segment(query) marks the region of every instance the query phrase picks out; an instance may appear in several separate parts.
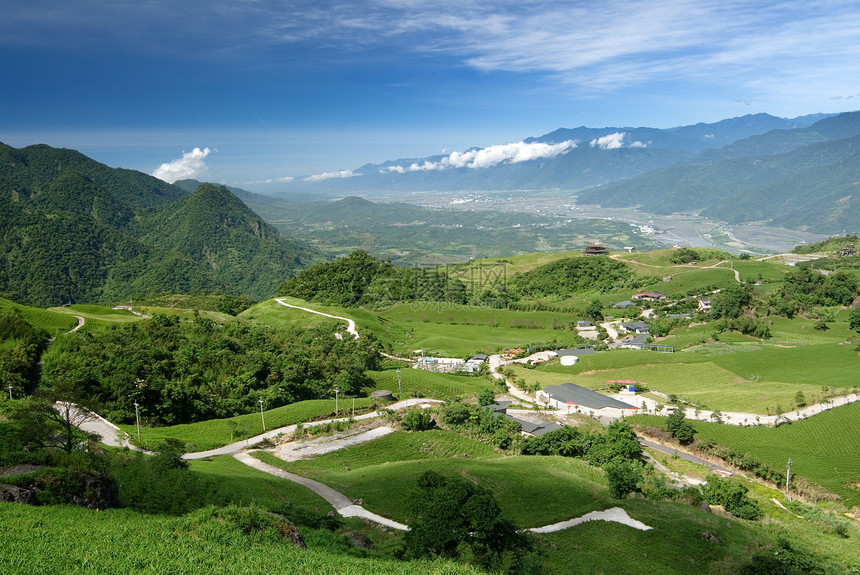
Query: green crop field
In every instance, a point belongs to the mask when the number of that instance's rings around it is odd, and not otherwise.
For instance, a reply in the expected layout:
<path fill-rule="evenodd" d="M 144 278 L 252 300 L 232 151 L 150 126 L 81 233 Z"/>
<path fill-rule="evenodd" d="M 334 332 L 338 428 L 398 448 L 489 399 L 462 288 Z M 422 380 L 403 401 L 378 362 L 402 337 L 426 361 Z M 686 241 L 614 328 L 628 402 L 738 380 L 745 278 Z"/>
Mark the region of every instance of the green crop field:
<path fill-rule="evenodd" d="M 617 350 L 583 357 L 575 366 L 563 367 L 555 360 L 532 370 L 513 364 L 514 375 L 540 387 L 568 382 L 592 389 L 605 389 L 607 380 L 628 379 L 646 382 L 649 389 L 676 395 L 683 400 L 712 409 L 766 414 L 780 408 L 787 412 L 795 408 L 794 397 L 798 391 L 802 391 L 808 404 L 816 402 L 828 395 L 847 393 L 860 383 L 856 374 L 860 372 L 860 358 L 852 347 L 843 345 L 811 345 L 792 348 L 751 344 L 719 346 L 720 353 L 711 353 L 711 347 L 695 352 L 669 354 L 645 351 Z"/>
<path fill-rule="evenodd" d="M 485 445 L 452 432 L 433 430 L 417 433 L 397 432 L 363 445 L 350 447 L 312 459 L 286 463 L 270 456 L 262 458 L 289 471 L 317 479 L 353 498 L 362 498 L 367 509 L 405 523 L 409 518 L 406 508 L 419 474 L 430 469 L 445 474 L 460 474 L 493 491 L 505 515 L 524 527 L 541 526 L 576 517 L 593 510 L 612 506 L 603 471 L 577 459 L 558 457 L 501 457 Z"/>
<path fill-rule="evenodd" d="M 160 427 L 140 427 L 141 441 L 137 442 L 137 429 L 135 424 L 126 424 L 118 426 L 131 436 L 133 443 L 138 444 L 142 447 L 154 448 L 167 438 L 177 439 L 185 443 L 189 452 L 209 450 L 226 445 L 232 442 L 263 433 L 261 413 L 252 413 L 231 418 L 209 420 L 197 423 Z M 264 411 L 266 429 L 270 430 L 285 426 L 330 418 L 335 416 L 336 401 L 332 398 L 323 400 L 308 400 Z M 358 414 L 370 410 L 377 402 L 369 398 L 356 398 L 355 403 Z M 351 413 L 352 399 L 341 398 L 339 404 L 339 417 L 348 417 Z"/>
<path fill-rule="evenodd" d="M 77 319 L 66 314 L 39 308 L 22 305 L 0 297 L 0 310 L 17 310 L 25 320 L 35 327 L 43 329 L 52 335 L 56 335 L 68 331 L 77 325 Z"/>
<path fill-rule="evenodd" d="M 409 396 L 430 398 L 446 401 L 475 395 L 482 389 L 494 387 L 494 383 L 482 377 L 431 372 L 403 366 L 400 370 L 400 383 L 402 387 L 404 398 Z M 399 390 L 398 380 L 396 369 L 388 369 L 381 371 L 369 371 L 365 374 L 375 381 L 377 389 L 386 389 L 398 394 Z"/>
<path fill-rule="evenodd" d="M 747 452 L 774 467 L 785 467 L 789 458 L 793 461 L 792 472 L 812 481 L 841 496 L 848 507 L 860 506 L 860 443 L 857 439 L 860 435 L 860 404 L 855 403 L 850 405 L 832 409 L 805 420 L 777 427 L 757 427 L 749 428 L 700 422 L 693 422 L 699 436 L 720 445 Z"/>
<path fill-rule="evenodd" d="M 451 562 L 406 562 L 372 557 L 364 558 L 349 555 L 348 548 L 340 538 L 324 532 L 303 531 L 308 548 L 302 549 L 285 542 L 272 532 L 243 533 L 239 526 L 206 515 L 205 511 L 178 518 L 146 515 L 126 510 L 91 510 L 70 506 L 34 507 L 12 503 L 0 503 L 3 544 L 0 548 L 0 562 L 6 575 L 38 575 L 46 573 L 121 574 L 237 574 L 310 573 L 322 575 L 368 574 L 434 574 L 481 573 L 474 568 Z"/>
<path fill-rule="evenodd" d="M 641 286 L 643 291 L 656 291 L 667 294 L 685 294 L 689 293 L 700 294 L 710 290 L 726 288 L 737 283 L 733 272 L 728 268 L 719 267 L 718 268 L 671 270 L 667 270 L 667 277 L 671 276 L 671 281 L 660 280 Z"/>

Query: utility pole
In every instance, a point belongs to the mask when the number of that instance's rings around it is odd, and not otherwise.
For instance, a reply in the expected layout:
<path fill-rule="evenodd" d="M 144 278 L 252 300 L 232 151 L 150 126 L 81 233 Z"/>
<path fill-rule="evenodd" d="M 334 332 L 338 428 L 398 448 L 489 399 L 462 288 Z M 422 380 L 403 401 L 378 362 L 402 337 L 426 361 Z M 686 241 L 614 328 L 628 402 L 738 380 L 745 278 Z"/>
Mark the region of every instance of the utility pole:
<path fill-rule="evenodd" d="M 9 391 L 9 399 L 11 400 L 13 399 L 12 394 L 13 385 L 10 382 L 7 387 Z"/>
<path fill-rule="evenodd" d="M 139 414 L 139 409 L 138 411 L 139 404 L 135 400 L 134 404 L 136 416 L 136 423 L 137 431 L 138 443 L 140 443 L 140 435 Z"/>
<path fill-rule="evenodd" d="M 355 416 L 355 398 L 353 398 L 352 413 L 352 417 L 354 420 Z"/>
<path fill-rule="evenodd" d="M 786 488 L 787 493 L 789 489 L 790 478 L 791 474 L 791 469 L 792 461 L 790 458 L 788 461 L 787 469 Z M 789 500 L 791 500 L 790 496 L 789 495 Z"/>
<path fill-rule="evenodd" d="M 338 395 L 339 391 L 336 387 L 334 390 L 334 391 L 336 395 L 336 402 L 335 417 L 339 416 L 338 415 Z"/>
<path fill-rule="evenodd" d="M 259 400 L 261 412 L 262 427 L 264 432 L 266 431 L 264 415 L 263 408 L 263 403 L 265 402 L 261 399 Z"/>
<path fill-rule="evenodd" d="M 401 372 L 400 368 L 397 368 L 396 371 L 397 377 L 398 379 L 399 395 L 398 399 L 402 399 L 402 389 L 401 376 Z"/>

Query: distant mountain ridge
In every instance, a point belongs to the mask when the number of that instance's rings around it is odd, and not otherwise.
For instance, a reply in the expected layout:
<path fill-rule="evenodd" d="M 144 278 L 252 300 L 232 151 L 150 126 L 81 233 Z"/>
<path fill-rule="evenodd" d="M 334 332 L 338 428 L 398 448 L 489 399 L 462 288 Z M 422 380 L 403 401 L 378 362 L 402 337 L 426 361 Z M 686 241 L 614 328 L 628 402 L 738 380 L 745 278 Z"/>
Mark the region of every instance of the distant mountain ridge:
<path fill-rule="evenodd" d="M 777 130 L 803 129 L 829 116 L 823 113 L 791 118 L 780 118 L 766 114 L 754 114 L 712 123 L 661 129 L 642 127 L 562 128 L 538 137 L 527 138 L 520 143 L 472 149 L 456 154 L 386 161 L 379 164 L 367 164 L 352 171 L 352 177 L 294 181 L 284 186 L 285 190 L 325 191 L 344 195 L 359 194 L 371 197 L 379 192 L 418 191 L 554 190 L 580 191 L 621 181 L 687 162 L 706 150 L 715 150 L 743 139 Z M 485 167 L 470 167 L 451 159 L 484 153 L 501 157 Z M 568 144 L 562 151 L 542 154 L 540 149 L 516 156 L 517 150 L 539 145 L 558 146 Z"/>
<path fill-rule="evenodd" d="M 636 178 L 587 191 L 579 196 L 578 203 L 617 207 L 636 206 L 649 213 L 698 212 L 704 216 L 732 223 L 757 222 L 827 234 L 857 231 L 860 224 L 860 112 L 851 112 L 824 119 L 806 128 L 774 131 L 736 142 L 719 150 L 709 150 L 691 161 Z"/>
<path fill-rule="evenodd" d="M 140 172 L 107 167 L 73 150 L 58 149 L 40 145 L 17 149 L 0 143 L 0 243 L 0 293 L 23 302 L 45 306 L 74 302 L 114 302 L 151 293 L 203 293 L 217 291 L 263 297 L 273 294 L 278 284 L 301 268 L 324 259 L 317 251 L 297 241 L 282 237 L 225 188 L 206 185 L 192 193 Z"/>

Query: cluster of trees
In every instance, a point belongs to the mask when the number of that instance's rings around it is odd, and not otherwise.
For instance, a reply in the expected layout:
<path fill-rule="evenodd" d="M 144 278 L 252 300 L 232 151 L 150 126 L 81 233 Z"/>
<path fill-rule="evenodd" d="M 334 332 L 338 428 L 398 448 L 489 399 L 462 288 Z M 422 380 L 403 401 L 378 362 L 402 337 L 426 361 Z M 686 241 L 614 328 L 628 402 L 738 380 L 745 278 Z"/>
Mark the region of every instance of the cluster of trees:
<path fill-rule="evenodd" d="M 297 329 L 280 331 L 236 321 L 221 325 L 201 317 L 191 321 L 181 321 L 175 316 L 157 315 L 150 319 L 130 324 L 102 333 L 70 336 L 57 341 L 46 356 L 42 383 L 47 389 L 73 386 L 81 393 L 86 404 L 94 406 L 111 421 L 132 422 L 135 416 L 134 403 L 138 403 L 141 418 L 150 424 L 174 424 L 235 416 L 255 410 L 261 398 L 270 408 L 306 399 L 332 397 L 336 388 L 344 393 L 359 394 L 366 383 L 365 370 L 377 368 L 378 353 L 372 336 L 337 340 L 326 327 L 307 330 Z"/>
<path fill-rule="evenodd" d="M 581 256 L 560 259 L 516 275 L 510 281 L 510 290 L 521 296 L 538 298 L 550 295 L 569 297 L 577 292 L 590 291 L 609 292 L 625 287 L 633 287 L 639 278 L 628 264 L 609 258 Z"/>
<path fill-rule="evenodd" d="M 492 493 L 487 489 L 458 476 L 443 476 L 433 471 L 427 471 L 419 476 L 414 494 L 410 501 L 410 508 L 414 518 L 410 523 L 410 530 L 405 534 L 404 545 L 405 556 L 412 558 L 456 558 L 465 557 L 471 562 L 485 569 L 495 572 L 534 572 L 527 568 L 527 559 L 534 546 L 526 532 L 520 531 L 512 521 L 501 517 L 501 508 Z"/>
<path fill-rule="evenodd" d="M 567 297 L 583 290 L 596 290 L 604 292 L 626 286 L 631 287 L 637 282 L 637 276 L 627 264 L 609 258 L 575 257 L 561 259 L 509 278 L 502 275 L 494 276 L 487 281 L 475 281 L 469 290 L 465 283 L 443 271 L 419 268 L 401 268 L 375 258 L 360 250 L 336 261 L 316 265 L 283 282 L 278 289 L 279 294 L 327 304 L 348 306 L 367 305 L 375 306 L 404 301 L 443 301 L 461 304 L 471 303 L 500 308 L 508 307 L 519 309 L 517 305 L 523 298 L 538 298 L 550 295 Z M 585 312 L 594 319 L 602 319 L 602 308 L 598 302 Z"/>
<path fill-rule="evenodd" d="M 19 397 L 35 386 L 38 373 L 36 368 L 44 346 L 48 339 L 48 334 L 43 330 L 34 327 L 21 316 L 17 311 L 11 310 L 0 311 L 0 383 L 2 387 L 0 393 L 8 393 L 10 384 L 13 396 Z"/>
<path fill-rule="evenodd" d="M 623 498 L 632 492 L 641 490 L 644 478 L 644 466 L 642 462 L 642 449 L 634 432 L 627 422 L 619 420 L 612 423 L 604 433 L 589 433 L 567 426 L 539 437 L 528 438 L 521 446 L 521 450 L 524 455 L 554 455 L 585 458 L 595 465 L 602 467 L 606 473 L 610 491 L 615 498 Z"/>
<path fill-rule="evenodd" d="M 467 304 L 466 287 L 462 281 L 449 277 L 446 273 L 422 268 L 399 268 L 388 262 L 379 260 L 358 249 L 346 257 L 330 262 L 318 264 L 300 272 L 280 285 L 277 294 L 332 305 L 352 306 L 363 305 L 378 306 L 403 301 L 442 301 Z"/>
<path fill-rule="evenodd" d="M 819 306 L 848 306 L 860 293 L 860 282 L 855 275 L 844 272 L 833 273 L 826 276 L 813 269 L 805 267 L 799 267 L 786 274 L 782 288 L 772 296 L 769 303 L 773 313 L 791 318 L 799 312 L 807 311 Z"/>

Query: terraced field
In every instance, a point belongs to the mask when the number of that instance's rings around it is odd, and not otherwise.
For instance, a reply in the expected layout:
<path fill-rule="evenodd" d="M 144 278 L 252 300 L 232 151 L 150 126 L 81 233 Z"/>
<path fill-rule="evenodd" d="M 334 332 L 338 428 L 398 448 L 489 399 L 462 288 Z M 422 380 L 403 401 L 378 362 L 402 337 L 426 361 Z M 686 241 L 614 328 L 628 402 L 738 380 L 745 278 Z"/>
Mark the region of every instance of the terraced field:
<path fill-rule="evenodd" d="M 749 453 L 772 466 L 784 468 L 790 457 L 793 472 L 814 482 L 841 496 L 848 507 L 860 506 L 860 443 L 857 439 L 860 435 L 860 404 L 856 403 L 830 410 L 805 420 L 774 428 L 768 427 L 747 428 L 693 421 L 700 437 L 721 445 Z"/>

